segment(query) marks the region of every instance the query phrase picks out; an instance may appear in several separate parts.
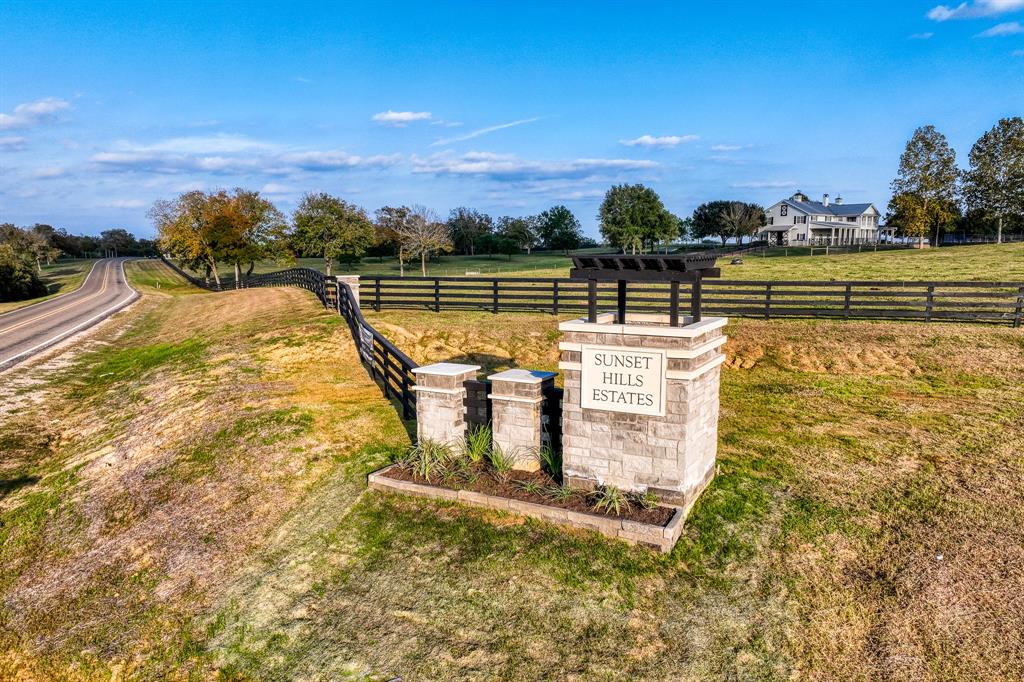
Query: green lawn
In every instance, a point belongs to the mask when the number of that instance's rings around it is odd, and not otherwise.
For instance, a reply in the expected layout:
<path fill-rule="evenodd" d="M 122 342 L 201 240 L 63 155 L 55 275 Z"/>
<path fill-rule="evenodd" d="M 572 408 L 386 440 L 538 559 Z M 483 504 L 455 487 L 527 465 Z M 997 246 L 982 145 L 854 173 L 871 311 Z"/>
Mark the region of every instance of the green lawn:
<path fill-rule="evenodd" d="M 48 295 L 39 298 L 22 301 L 0 303 L 0 313 L 6 312 L 51 298 L 58 295 L 72 291 L 80 286 L 96 261 L 92 259 L 80 259 L 76 260 L 59 261 L 49 265 L 44 265 L 42 277 L 48 288 Z"/>
<path fill-rule="evenodd" d="M 755 252 L 743 255 L 743 265 L 730 265 L 731 258 L 721 258 L 718 263 L 725 279 L 777 280 L 786 279 L 809 280 L 981 280 L 1024 281 L 1024 243 L 966 246 L 919 250 L 911 249 L 834 253 L 825 256 L 824 248 L 815 248 L 815 255 L 808 255 L 808 249 L 772 249 L 765 253 Z M 571 264 L 569 258 L 556 254 L 516 255 L 511 261 L 499 256 L 493 257 L 444 256 L 429 264 L 428 274 L 432 276 L 463 276 L 472 271 L 484 275 L 538 277 L 566 277 Z M 397 259 L 366 258 L 358 265 L 336 266 L 332 272 L 367 275 L 398 275 Z M 299 259 L 295 265 L 323 270 L 323 261 L 319 259 Z M 255 272 L 269 272 L 280 269 L 281 265 L 267 262 L 258 264 Z M 418 262 L 406 266 L 406 275 L 420 275 Z M 223 267 L 221 276 L 231 278 L 231 268 Z M 590 251 L 601 252 L 608 249 L 596 249 Z"/>

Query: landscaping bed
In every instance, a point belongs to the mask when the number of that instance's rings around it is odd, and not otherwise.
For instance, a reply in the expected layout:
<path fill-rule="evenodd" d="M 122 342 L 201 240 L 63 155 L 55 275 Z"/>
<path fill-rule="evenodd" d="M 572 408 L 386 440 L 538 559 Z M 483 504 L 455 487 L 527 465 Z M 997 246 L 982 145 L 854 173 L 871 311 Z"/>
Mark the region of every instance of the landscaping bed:
<path fill-rule="evenodd" d="M 596 510 L 586 491 L 576 491 L 562 499 L 555 497 L 563 489 L 547 472 L 518 472 L 503 480 L 485 467 L 474 471 L 475 476 L 469 479 L 452 477 L 444 481 L 429 481 L 406 469 L 396 466 L 385 470 L 382 475 L 396 480 L 413 482 L 418 484 L 457 491 L 464 490 L 582 513 L 628 520 L 650 525 L 664 527 L 671 521 L 676 508 L 657 505 L 650 508 L 631 503 L 620 509 L 619 513 Z"/>

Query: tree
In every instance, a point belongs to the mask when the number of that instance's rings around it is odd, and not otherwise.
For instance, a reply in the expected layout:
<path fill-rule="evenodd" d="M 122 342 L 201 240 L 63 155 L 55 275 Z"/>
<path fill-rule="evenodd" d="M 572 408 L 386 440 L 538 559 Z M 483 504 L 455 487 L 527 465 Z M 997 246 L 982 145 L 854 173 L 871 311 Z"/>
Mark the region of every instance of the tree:
<path fill-rule="evenodd" d="M 135 238 L 132 234 L 121 228 L 106 229 L 100 233 L 100 245 L 104 250 L 113 252 L 116 255 L 124 255 L 133 251 L 137 246 Z"/>
<path fill-rule="evenodd" d="M 481 239 L 493 232 L 493 223 L 491 217 L 472 208 L 460 207 L 451 210 L 446 224 L 454 247 L 459 252 L 470 255 L 475 255 L 475 250 Z"/>
<path fill-rule="evenodd" d="M 390 242 L 395 244 L 397 249 L 400 272 L 400 276 L 404 278 L 405 247 L 402 236 L 406 223 L 409 219 L 410 211 L 409 207 L 390 207 L 386 206 L 376 210 L 376 227 L 378 243 L 383 242 Z"/>
<path fill-rule="evenodd" d="M 28 262 L 23 257 L 17 253 L 11 243 L 0 242 L 0 302 L 24 300 L 41 296 L 47 294 L 47 288 Z"/>
<path fill-rule="evenodd" d="M 399 240 L 404 250 L 413 256 L 419 256 L 421 263 L 421 273 L 423 277 L 427 275 L 426 263 L 428 256 L 435 252 L 450 252 L 453 247 L 446 225 L 439 221 L 435 213 L 429 209 L 421 206 L 414 206 L 409 208 L 407 217 L 398 227 Z"/>
<path fill-rule="evenodd" d="M 904 216 L 903 232 L 909 236 L 917 236 L 922 247 L 924 235 L 934 232 L 934 244 L 938 245 L 940 231 L 949 227 L 958 217 L 957 203 L 959 171 L 956 166 L 955 152 L 949 145 L 945 136 L 929 125 L 916 129 L 901 156 L 897 176 L 892 182 L 893 198 L 890 202 L 890 213 Z"/>
<path fill-rule="evenodd" d="M 639 184 L 634 185 L 617 185 L 608 190 L 599 210 L 600 232 L 610 245 L 621 247 L 624 251 L 631 250 L 634 254 L 643 249 L 644 243 L 657 241 L 671 218 L 657 194 L 651 189 Z"/>
<path fill-rule="evenodd" d="M 567 256 L 569 250 L 578 248 L 583 235 L 580 222 L 565 205 L 557 205 L 541 213 L 538 217 L 537 231 L 540 239 L 545 248 L 563 250 Z"/>
<path fill-rule="evenodd" d="M 502 248 L 501 242 L 496 242 L 499 252 L 507 255 L 510 261 L 512 255 L 520 250 L 526 249 L 528 254 L 536 239 L 533 217 L 517 217 L 503 216 L 497 222 L 497 236 L 512 244 L 514 248 Z"/>
<path fill-rule="evenodd" d="M 732 202 L 718 200 L 703 203 L 695 209 L 690 219 L 692 235 L 697 239 L 704 239 L 710 237 L 717 237 L 723 239 L 723 245 L 729 236 L 729 227 L 725 224 L 724 215 Z"/>
<path fill-rule="evenodd" d="M 969 155 L 970 168 L 965 175 L 964 193 L 968 207 L 994 216 L 997 223 L 997 243 L 1002 243 L 1004 220 L 1011 216 L 1024 217 L 1024 119 L 1018 116 L 1002 119 L 973 145 Z"/>
<path fill-rule="evenodd" d="M 767 221 L 764 208 L 756 204 L 736 201 L 731 201 L 728 205 L 722 215 L 722 222 L 728 235 L 737 239 L 739 244 L 744 236 L 753 236 Z M 723 247 L 728 236 L 723 235 Z"/>
<path fill-rule="evenodd" d="M 220 281 L 217 269 L 223 238 L 223 221 L 218 219 L 217 211 L 211 209 L 210 197 L 204 192 L 196 190 L 181 194 L 173 200 L 157 200 L 148 213 L 158 232 L 157 241 L 162 251 L 179 260 L 188 268 L 196 270 L 204 267 L 207 281 L 212 276 L 219 287 Z"/>
<path fill-rule="evenodd" d="M 309 193 L 302 198 L 293 216 L 294 227 L 293 242 L 297 248 L 307 254 L 315 254 L 324 258 L 326 274 L 330 276 L 332 259 L 345 255 L 360 257 L 368 247 L 372 246 L 376 238 L 374 228 L 363 209 L 326 193 Z"/>

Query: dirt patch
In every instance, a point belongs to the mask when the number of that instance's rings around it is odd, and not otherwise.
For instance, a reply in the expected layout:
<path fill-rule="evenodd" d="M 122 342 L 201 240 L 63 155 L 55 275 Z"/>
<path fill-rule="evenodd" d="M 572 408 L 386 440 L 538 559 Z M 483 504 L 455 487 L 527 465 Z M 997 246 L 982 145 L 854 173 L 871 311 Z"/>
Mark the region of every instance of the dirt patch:
<path fill-rule="evenodd" d="M 729 338 L 724 347 L 726 358 L 724 365 L 731 369 L 752 369 L 764 356 L 764 348 L 754 340 L 742 338 Z"/>

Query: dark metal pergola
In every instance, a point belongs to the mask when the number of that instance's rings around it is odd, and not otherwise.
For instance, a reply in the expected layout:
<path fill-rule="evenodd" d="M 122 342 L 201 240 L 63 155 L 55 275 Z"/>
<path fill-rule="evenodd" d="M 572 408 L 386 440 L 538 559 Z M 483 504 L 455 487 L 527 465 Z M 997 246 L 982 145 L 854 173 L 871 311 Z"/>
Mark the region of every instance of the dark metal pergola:
<path fill-rule="evenodd" d="M 704 277 L 720 278 L 720 269 L 714 266 L 718 255 L 712 254 L 635 255 L 621 254 L 600 254 L 595 255 L 572 255 L 574 267 L 570 271 L 570 279 L 588 280 L 588 321 L 594 324 L 597 320 L 597 281 L 614 281 L 618 283 L 617 309 L 619 322 L 623 323 L 626 318 L 626 298 L 627 284 L 631 282 L 668 282 L 670 286 L 670 326 L 679 327 L 679 282 L 692 283 L 691 314 L 694 322 L 701 321 L 701 282 Z"/>

